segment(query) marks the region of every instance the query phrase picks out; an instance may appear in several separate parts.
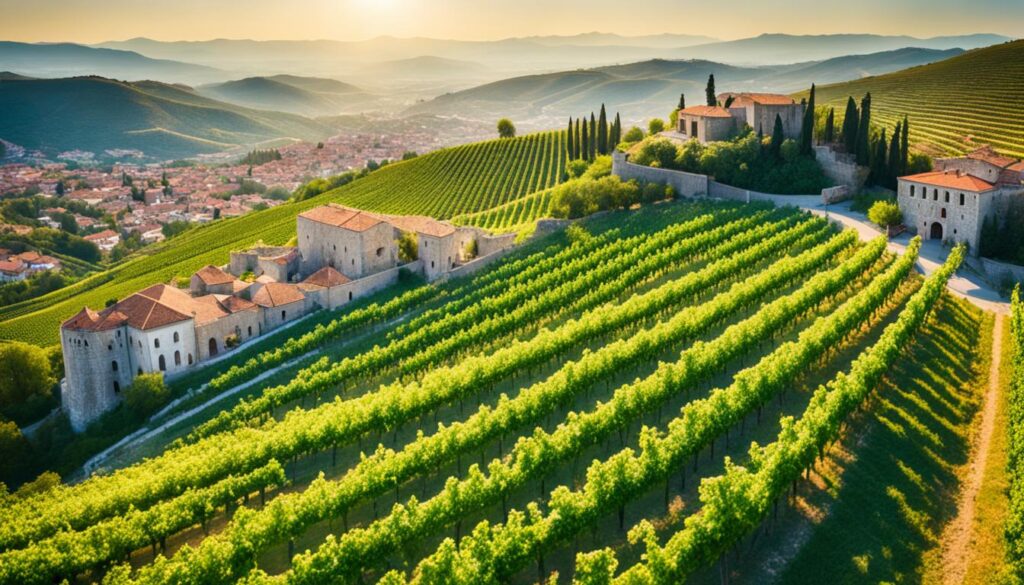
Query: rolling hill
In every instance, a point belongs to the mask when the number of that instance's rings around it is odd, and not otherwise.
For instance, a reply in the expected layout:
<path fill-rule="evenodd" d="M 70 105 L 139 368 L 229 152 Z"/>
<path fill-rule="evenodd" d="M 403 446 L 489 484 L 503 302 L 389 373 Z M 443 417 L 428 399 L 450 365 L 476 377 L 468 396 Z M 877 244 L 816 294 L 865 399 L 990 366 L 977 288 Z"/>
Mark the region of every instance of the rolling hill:
<path fill-rule="evenodd" d="M 548 127 L 562 123 L 565 117 L 589 112 L 603 103 L 630 121 L 639 121 L 654 116 L 664 117 L 677 102 L 680 91 L 686 93 L 691 104 L 701 102 L 708 75 L 714 74 L 719 90 L 791 92 L 806 88 L 813 82 L 830 82 L 860 78 L 945 59 L 962 53 L 958 48 L 943 51 L 913 48 L 780 66 L 742 67 L 704 60 L 671 60 L 657 59 L 628 64 L 511 78 L 444 95 L 412 107 L 410 112 L 492 119 L 497 113 L 508 116 L 530 128 Z"/>
<path fill-rule="evenodd" d="M 227 73 L 209 66 L 197 65 L 172 60 L 151 58 L 132 51 L 107 48 L 97 48 L 69 43 L 43 44 L 0 41 L 0 70 L 8 70 L 31 76 L 49 78 L 94 75 L 127 80 L 156 79 L 167 82 L 198 83 L 217 81 L 225 78 Z"/>
<path fill-rule="evenodd" d="M 97 152 L 115 148 L 140 150 L 150 157 L 161 159 L 184 157 L 206 152 L 214 152 L 237 146 L 249 146 L 273 139 L 286 138 L 316 140 L 331 135 L 331 129 L 320 123 L 297 115 L 248 109 L 199 96 L 186 87 L 153 82 L 128 83 L 97 77 L 79 77 L 59 79 L 2 81 L 0 85 L 0 137 L 17 144 L 49 153 L 75 149 Z"/>
<path fill-rule="evenodd" d="M 389 165 L 361 179 L 335 190 L 298 203 L 289 203 L 199 227 L 170 241 L 147 248 L 145 254 L 128 260 L 68 287 L 29 301 L 0 309 L 0 339 L 11 339 L 46 345 L 57 343 L 59 324 L 84 306 L 103 307 L 106 299 L 123 297 L 155 283 L 166 282 L 176 276 L 188 275 L 205 265 L 226 263 L 230 250 L 248 246 L 260 238 L 269 245 L 282 245 L 295 234 L 295 215 L 309 208 L 329 202 L 337 202 L 385 213 L 426 214 L 441 218 L 481 211 L 550 187 L 561 181 L 564 164 L 564 132 L 550 132 L 504 140 L 493 140 L 441 150 L 406 161 Z"/>
<path fill-rule="evenodd" d="M 333 115 L 360 111 L 360 107 L 373 99 L 373 97 L 354 86 L 336 80 L 288 75 L 279 75 L 271 77 L 253 77 L 216 84 L 200 86 L 195 89 L 199 94 L 218 100 L 256 109 L 274 110 L 307 116 Z"/>
<path fill-rule="evenodd" d="M 911 141 L 920 149 L 933 154 L 960 153 L 984 144 L 990 144 L 999 151 L 1019 158 L 1024 156 L 1024 63 L 1024 41 L 1014 41 L 991 47 L 974 50 L 950 59 L 893 73 L 818 88 L 817 99 L 819 104 L 834 105 L 841 116 L 848 96 L 859 98 L 869 91 L 872 95 L 872 107 L 874 120 L 891 128 L 904 114 L 910 117 Z"/>

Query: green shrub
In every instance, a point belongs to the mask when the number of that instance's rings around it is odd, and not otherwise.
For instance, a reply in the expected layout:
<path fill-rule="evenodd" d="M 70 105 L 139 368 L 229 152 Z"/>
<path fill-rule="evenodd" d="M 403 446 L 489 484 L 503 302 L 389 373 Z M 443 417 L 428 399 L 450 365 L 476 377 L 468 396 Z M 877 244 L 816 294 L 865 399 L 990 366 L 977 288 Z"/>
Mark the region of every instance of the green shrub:
<path fill-rule="evenodd" d="M 902 213 L 897 204 L 887 201 L 877 201 L 871 207 L 868 212 L 868 216 L 869 220 L 883 228 L 898 225 L 902 222 Z"/>
<path fill-rule="evenodd" d="M 155 412 L 169 401 L 170 392 L 164 383 L 162 373 L 139 374 L 125 393 L 125 403 L 128 409 L 140 418 L 145 418 Z"/>

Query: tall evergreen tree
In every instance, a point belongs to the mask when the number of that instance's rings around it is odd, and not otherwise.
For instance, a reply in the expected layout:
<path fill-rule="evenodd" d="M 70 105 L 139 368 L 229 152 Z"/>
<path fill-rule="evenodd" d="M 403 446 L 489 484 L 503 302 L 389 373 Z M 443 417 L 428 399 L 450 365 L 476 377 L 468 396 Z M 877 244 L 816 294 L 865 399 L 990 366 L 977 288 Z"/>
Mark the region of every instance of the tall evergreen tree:
<path fill-rule="evenodd" d="M 573 122 L 571 116 L 569 119 L 567 133 L 567 140 L 566 145 L 567 157 L 569 160 L 573 160 L 576 158 L 574 149 Z"/>
<path fill-rule="evenodd" d="M 869 158 L 870 178 L 870 182 L 876 185 L 884 186 L 886 182 L 886 171 L 887 149 L 886 131 L 884 127 L 879 138 L 875 143 Z"/>
<path fill-rule="evenodd" d="M 591 142 L 589 136 L 588 125 L 585 121 L 582 125 L 581 144 L 582 151 L 581 152 L 581 158 L 587 160 L 591 160 L 590 147 Z"/>
<path fill-rule="evenodd" d="M 583 133 L 583 127 L 581 124 L 580 118 L 577 118 L 576 123 L 575 136 L 576 134 L 575 143 L 575 159 L 582 159 L 585 155 L 584 145 L 585 143 L 585 136 Z"/>
<path fill-rule="evenodd" d="M 801 154 L 807 156 L 813 155 L 813 140 L 815 120 L 815 85 L 812 84 L 809 98 L 805 107 L 799 145 Z"/>
<path fill-rule="evenodd" d="M 780 116 L 778 113 L 775 119 L 773 132 L 769 149 L 770 154 L 777 159 L 781 157 L 781 146 L 785 139 L 783 124 Z"/>
<path fill-rule="evenodd" d="M 712 73 L 709 77 L 706 88 L 706 104 L 709 106 L 716 106 L 717 104 L 714 75 Z"/>
<path fill-rule="evenodd" d="M 870 141 L 871 115 L 870 109 L 871 103 L 871 96 L 868 92 L 861 101 L 859 126 L 858 124 L 857 135 L 856 151 L 857 164 L 864 166 L 869 166 L 871 157 Z"/>
<path fill-rule="evenodd" d="M 900 154 L 899 175 L 903 175 L 907 174 L 909 167 L 909 121 L 907 116 L 905 115 L 902 125 L 901 131 Z"/>
<path fill-rule="evenodd" d="M 679 102 L 677 107 L 678 111 L 686 108 L 685 99 L 685 94 L 681 92 Z"/>
<path fill-rule="evenodd" d="M 900 167 L 900 146 L 901 124 L 897 123 L 889 145 L 886 163 L 886 186 L 895 189 L 897 185 L 896 177 L 901 174 Z"/>
<path fill-rule="evenodd" d="M 842 127 L 842 139 L 846 152 L 855 155 L 857 139 L 857 133 L 859 125 L 859 113 L 855 101 L 851 95 L 848 99 Z"/>
<path fill-rule="evenodd" d="M 827 145 L 831 145 L 834 140 L 834 108 L 830 108 L 827 116 L 823 134 L 823 142 Z"/>
<path fill-rule="evenodd" d="M 621 141 L 622 134 L 621 127 L 621 122 L 619 113 L 617 112 L 612 126 L 609 150 L 614 150 Z"/>
<path fill-rule="evenodd" d="M 602 155 L 609 153 L 608 144 L 609 139 L 608 128 L 608 124 L 605 106 L 602 102 L 599 116 L 598 125 L 597 146 L 598 152 Z"/>
<path fill-rule="evenodd" d="M 588 160 L 594 160 L 597 155 L 597 123 L 593 111 L 590 116 L 590 131 L 589 135 L 590 139 L 589 144 L 589 156 Z"/>

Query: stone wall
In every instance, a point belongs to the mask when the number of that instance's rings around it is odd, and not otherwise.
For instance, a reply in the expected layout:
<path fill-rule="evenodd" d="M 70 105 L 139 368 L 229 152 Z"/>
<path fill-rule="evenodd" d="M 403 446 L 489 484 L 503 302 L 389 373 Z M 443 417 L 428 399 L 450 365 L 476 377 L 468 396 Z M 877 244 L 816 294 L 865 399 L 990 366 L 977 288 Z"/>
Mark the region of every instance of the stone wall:
<path fill-rule="evenodd" d="M 288 322 L 299 318 L 305 315 L 309 307 L 304 299 L 298 301 L 274 307 L 265 307 L 261 309 L 262 314 L 263 330 L 268 331 L 272 330 Z"/>
<path fill-rule="evenodd" d="M 62 351 L 66 378 L 61 386 L 62 408 L 66 411 L 74 432 L 81 432 L 96 418 L 119 403 L 134 377 L 135 368 L 128 345 L 126 326 L 106 331 L 89 332 L 61 329 Z"/>
<path fill-rule="evenodd" d="M 616 150 L 613 154 L 612 173 L 625 181 L 636 179 L 641 182 L 651 182 L 669 185 L 674 188 L 677 197 L 693 197 L 707 195 L 709 188 L 709 181 L 708 176 L 678 171 L 651 167 L 630 163 L 626 154 Z"/>
<path fill-rule="evenodd" d="M 447 281 L 448 279 L 460 277 L 472 274 L 490 265 L 504 257 L 515 249 L 510 247 L 495 251 L 487 255 L 482 255 L 477 258 L 450 271 L 442 277 L 441 281 Z"/>
<path fill-rule="evenodd" d="M 826 188 L 822 190 L 822 202 L 827 205 L 845 201 L 851 198 L 852 194 L 848 186 L 844 185 L 838 185 L 838 186 Z"/>
<path fill-rule="evenodd" d="M 507 233 L 509 234 L 490 235 L 486 234 L 478 235 L 477 239 L 478 251 L 478 258 L 486 257 L 498 252 L 501 252 L 511 248 L 515 245 L 516 233 Z"/>
<path fill-rule="evenodd" d="M 1014 282 L 1024 283 L 1024 266 L 1020 266 L 1001 262 L 985 258 L 978 258 L 978 262 L 987 280 L 992 284 L 998 286 L 1002 285 L 1004 280 L 1008 279 Z"/>
<path fill-rule="evenodd" d="M 760 201 L 773 201 L 774 195 L 739 188 L 723 184 L 713 180 L 709 180 L 709 196 L 724 199 L 743 202 Z"/>
<path fill-rule="evenodd" d="M 982 222 L 989 213 L 992 206 L 992 195 L 988 193 L 972 193 L 935 187 L 901 179 L 898 183 L 897 202 L 904 215 L 904 225 L 917 233 L 925 240 L 932 239 L 932 231 L 935 225 L 941 226 L 942 240 L 968 243 L 972 254 L 977 254 Z"/>
<path fill-rule="evenodd" d="M 327 297 L 326 304 L 327 308 L 332 310 L 345 305 L 350 302 L 393 285 L 398 281 L 399 273 L 403 268 L 415 273 L 422 273 L 422 260 L 418 260 L 402 266 L 393 268 L 341 285 L 327 289 Z"/>
<path fill-rule="evenodd" d="M 237 336 L 240 343 L 259 336 L 262 332 L 260 309 L 255 308 L 250 310 L 243 310 L 202 325 L 196 327 L 196 341 L 200 361 L 204 361 L 212 357 L 210 350 L 210 339 L 215 339 L 217 355 L 223 354 L 227 349 L 227 338 L 233 335 Z"/>
<path fill-rule="evenodd" d="M 852 156 L 845 153 L 839 153 L 827 146 L 814 146 L 815 157 L 826 177 L 837 185 L 844 185 L 853 193 L 859 192 L 865 184 L 869 171 L 866 167 L 861 167 L 856 164 Z"/>

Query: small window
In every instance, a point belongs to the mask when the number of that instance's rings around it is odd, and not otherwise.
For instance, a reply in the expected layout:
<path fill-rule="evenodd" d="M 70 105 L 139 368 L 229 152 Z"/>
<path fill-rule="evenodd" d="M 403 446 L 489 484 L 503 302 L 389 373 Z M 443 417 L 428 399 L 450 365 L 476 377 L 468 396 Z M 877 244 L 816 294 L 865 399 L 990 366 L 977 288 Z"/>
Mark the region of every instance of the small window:
<path fill-rule="evenodd" d="M 377 257 L 382 257 L 384 253 L 384 247 L 379 247 L 378 249 L 377 247 L 376 253 Z"/>
<path fill-rule="evenodd" d="M 140 366 L 137 371 L 138 376 L 139 375 L 142 375 L 143 372 Z"/>
<path fill-rule="evenodd" d="M 109 344 L 108 345 L 108 351 L 112 351 L 113 349 L 113 344 L 111 343 Z"/>
<path fill-rule="evenodd" d="M 353 300 L 353 293 L 354 292 L 350 291 L 348 293 L 348 299 L 349 301 Z"/>
<path fill-rule="evenodd" d="M 84 344 L 87 348 L 88 346 L 89 345 L 87 340 L 84 340 Z"/>
<path fill-rule="evenodd" d="M 175 350 L 174 359 L 175 366 L 180 366 L 181 364 L 181 356 L 180 351 Z"/>
<path fill-rule="evenodd" d="M 284 320 L 286 319 L 286 312 L 287 311 L 283 310 L 281 312 L 281 319 Z"/>
<path fill-rule="evenodd" d="M 947 191 L 946 190 L 944 194 L 945 200 L 945 202 L 948 203 L 950 202 L 950 193 Z"/>
<path fill-rule="evenodd" d="M 158 358 L 158 366 L 160 371 L 162 372 L 166 371 L 166 362 L 165 357 L 161 354 Z"/>
<path fill-rule="evenodd" d="M 113 381 L 113 390 L 115 394 L 119 394 L 120 392 L 120 386 L 118 382 L 119 381 Z"/>
<path fill-rule="evenodd" d="M 336 244 L 332 244 L 332 247 L 333 251 L 336 251 Z"/>
<path fill-rule="evenodd" d="M 248 337 L 251 337 L 252 335 L 252 330 L 251 326 L 248 326 L 247 330 L 248 334 L 247 332 Z"/>
<path fill-rule="evenodd" d="M 943 208 L 941 210 L 941 218 L 946 218 L 947 216 L 946 210 L 947 209 Z"/>
<path fill-rule="evenodd" d="M 355 262 L 355 258 L 351 259 L 351 265 L 354 266 Z"/>
<path fill-rule="evenodd" d="M 938 201 L 938 191 L 937 189 L 933 189 L 933 199 L 934 201 Z"/>
<path fill-rule="evenodd" d="M 180 341 L 180 337 L 178 332 L 174 332 L 173 336 L 173 340 L 176 344 L 177 343 Z"/>
<path fill-rule="evenodd" d="M 962 206 L 965 205 L 965 195 L 964 193 L 960 193 L 959 196 L 960 205 Z"/>
<path fill-rule="evenodd" d="M 193 357 L 191 353 L 188 353 L 187 358 L 188 365 L 192 365 L 193 361 Z"/>
<path fill-rule="evenodd" d="M 435 266 L 435 262 L 433 261 L 431 261 L 431 268 L 434 268 Z"/>
<path fill-rule="evenodd" d="M 160 348 L 160 344 L 159 339 L 154 339 L 154 347 L 156 348 Z"/>
<path fill-rule="evenodd" d="M 910 185 L 910 197 L 914 197 L 915 195 L 915 187 L 914 185 Z"/>
<path fill-rule="evenodd" d="M 117 372 L 119 369 L 118 363 L 116 360 L 112 362 L 112 371 Z"/>

